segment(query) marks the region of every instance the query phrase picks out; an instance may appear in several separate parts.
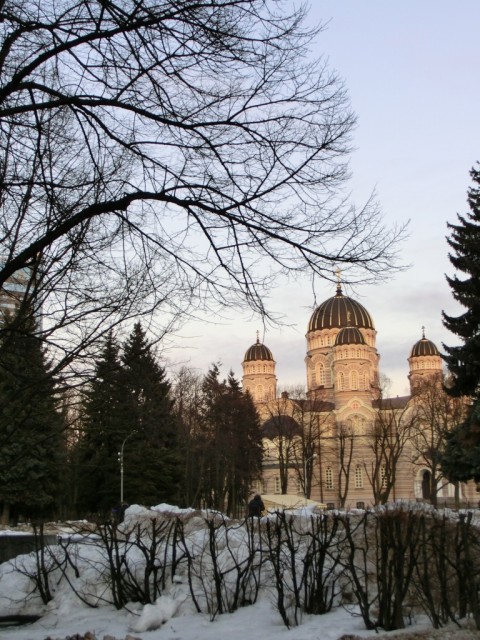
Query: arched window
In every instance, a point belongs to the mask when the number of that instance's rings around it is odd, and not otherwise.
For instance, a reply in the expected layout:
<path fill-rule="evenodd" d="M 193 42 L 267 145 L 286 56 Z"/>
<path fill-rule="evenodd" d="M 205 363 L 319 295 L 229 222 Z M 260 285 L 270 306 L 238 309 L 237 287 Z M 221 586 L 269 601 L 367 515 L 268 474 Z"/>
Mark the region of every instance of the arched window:
<path fill-rule="evenodd" d="M 361 466 L 357 465 L 355 469 L 355 488 L 363 488 L 363 470 Z"/>
<path fill-rule="evenodd" d="M 317 366 L 317 376 L 318 384 L 321 385 L 325 385 L 326 383 L 326 376 L 324 364 L 320 363 Z"/>
<path fill-rule="evenodd" d="M 343 371 L 338 374 L 338 387 L 340 391 L 343 390 L 344 390 L 345 384 Z"/>
<path fill-rule="evenodd" d="M 331 467 L 327 467 L 325 473 L 325 485 L 327 490 L 331 490 L 334 488 L 333 485 L 333 471 Z"/>
<path fill-rule="evenodd" d="M 386 468 L 384 464 L 381 468 L 381 487 L 386 489 L 387 483 Z"/>
<path fill-rule="evenodd" d="M 351 374 L 351 389 L 354 390 L 358 390 L 358 375 L 357 371 L 352 371 Z"/>
<path fill-rule="evenodd" d="M 280 494 L 281 490 L 280 476 L 275 476 L 275 491 L 274 491 L 276 494 Z"/>
<path fill-rule="evenodd" d="M 326 385 L 330 385 L 331 383 L 331 374 L 330 369 L 329 367 L 325 367 L 325 383 Z"/>
<path fill-rule="evenodd" d="M 259 401 L 263 401 L 264 399 L 264 389 L 263 385 L 258 385 L 256 388 L 256 392 L 257 400 Z"/>
<path fill-rule="evenodd" d="M 366 378 L 364 373 L 360 373 L 359 380 L 359 389 L 362 390 L 366 390 Z"/>

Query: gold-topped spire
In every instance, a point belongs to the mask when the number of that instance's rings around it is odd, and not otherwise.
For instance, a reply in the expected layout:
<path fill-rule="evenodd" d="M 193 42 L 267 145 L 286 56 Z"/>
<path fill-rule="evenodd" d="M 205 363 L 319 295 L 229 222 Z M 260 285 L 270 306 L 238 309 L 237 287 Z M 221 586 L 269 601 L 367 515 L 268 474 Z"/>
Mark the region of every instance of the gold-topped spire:
<path fill-rule="evenodd" d="M 340 294 L 341 294 L 341 270 L 338 266 L 337 268 L 334 273 L 335 273 L 337 281 L 337 295 Z"/>

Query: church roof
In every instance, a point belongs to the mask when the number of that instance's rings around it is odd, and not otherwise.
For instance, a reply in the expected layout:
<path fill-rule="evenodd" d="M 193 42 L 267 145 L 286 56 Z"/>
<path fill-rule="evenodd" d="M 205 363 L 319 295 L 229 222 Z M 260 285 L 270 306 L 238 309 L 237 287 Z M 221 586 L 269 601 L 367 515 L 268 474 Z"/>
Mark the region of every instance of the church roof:
<path fill-rule="evenodd" d="M 290 438 L 301 435 L 302 431 L 301 427 L 295 419 L 288 415 L 281 414 L 270 417 L 262 426 L 262 436 L 272 440 L 278 437 L 285 437 Z"/>
<path fill-rule="evenodd" d="M 244 362 L 253 361 L 273 361 L 274 359 L 272 353 L 269 348 L 260 342 L 258 336 L 256 343 L 249 347 L 246 352 L 244 358 Z"/>
<path fill-rule="evenodd" d="M 372 407 L 378 409 L 388 410 L 401 409 L 405 408 L 410 400 L 411 396 L 395 396 L 397 397 L 388 398 L 376 399 L 372 401 Z"/>
<path fill-rule="evenodd" d="M 325 329 L 332 328 L 355 327 L 359 328 L 374 329 L 374 323 L 368 311 L 358 302 L 343 294 L 339 283 L 335 296 L 325 301 L 315 310 L 310 319 L 308 327 L 308 332 Z"/>
<path fill-rule="evenodd" d="M 349 345 L 356 344 L 365 344 L 365 340 L 363 336 L 357 327 L 345 327 L 340 330 L 336 337 L 335 346 Z"/>

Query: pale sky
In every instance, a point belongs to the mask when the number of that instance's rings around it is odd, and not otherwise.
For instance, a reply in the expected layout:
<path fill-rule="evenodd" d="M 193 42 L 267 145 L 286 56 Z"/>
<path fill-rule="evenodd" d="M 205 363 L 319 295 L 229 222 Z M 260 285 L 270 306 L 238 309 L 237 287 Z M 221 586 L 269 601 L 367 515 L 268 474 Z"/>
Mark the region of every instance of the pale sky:
<path fill-rule="evenodd" d="M 366 306 L 375 323 L 381 371 L 392 380 L 391 395 L 408 393 L 408 358 L 411 347 L 421 337 L 422 325 L 426 326 L 426 336 L 441 349 L 442 342 L 454 345 L 458 340 L 444 329 L 441 319 L 442 309 L 453 315 L 462 311 L 453 300 L 444 273 L 453 274 L 447 255 L 447 221 L 455 222 L 457 213 L 467 213 L 466 191 L 471 184 L 469 170 L 480 158 L 480 49 L 478 33 L 480 22 L 480 2 L 476 0 L 441 1 L 437 0 L 312 0 L 309 22 L 329 21 L 327 29 L 318 37 L 314 53 L 326 55 L 332 68 L 344 79 L 358 123 L 353 139 L 355 150 L 351 158 L 352 181 L 350 185 L 355 203 L 362 204 L 375 189 L 387 225 L 410 221 L 410 235 L 402 246 L 402 261 L 412 265 L 408 271 L 394 275 L 389 282 L 361 287 L 345 292 Z M 271 295 L 270 308 L 284 315 L 289 326 L 264 332 L 260 319 L 232 314 L 216 325 L 197 323 L 185 326 L 175 340 L 178 347 L 167 354 L 172 362 L 180 362 L 205 373 L 213 361 L 222 361 L 225 375 L 231 368 L 240 379 L 242 373 L 241 364 L 245 351 L 255 341 L 258 328 L 262 340 L 274 353 L 279 386 L 305 384 L 306 327 L 313 308 L 313 295 L 307 278 L 290 286 L 282 285 Z M 326 283 L 317 289 L 317 303 L 335 295 L 334 286 Z"/>

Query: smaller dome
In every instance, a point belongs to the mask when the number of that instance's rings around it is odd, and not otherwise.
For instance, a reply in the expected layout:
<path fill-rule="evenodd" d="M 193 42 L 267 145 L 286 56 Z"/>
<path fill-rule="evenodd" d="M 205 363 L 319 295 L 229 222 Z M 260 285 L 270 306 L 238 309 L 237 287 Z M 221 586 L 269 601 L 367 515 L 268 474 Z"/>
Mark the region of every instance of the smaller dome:
<path fill-rule="evenodd" d="M 423 332 L 422 339 L 416 342 L 412 348 L 410 355 L 410 357 L 433 356 L 441 356 L 435 344 L 431 341 L 425 338 L 424 328 L 422 328 Z"/>
<path fill-rule="evenodd" d="M 257 336 L 257 342 L 248 348 L 246 352 L 244 358 L 244 362 L 253 361 L 273 361 L 274 359 L 272 353 L 269 348 L 262 344 Z"/>
<path fill-rule="evenodd" d="M 362 334 L 357 327 L 343 327 L 339 332 L 336 337 L 335 346 L 345 345 L 360 344 L 365 345 L 365 340 Z"/>

